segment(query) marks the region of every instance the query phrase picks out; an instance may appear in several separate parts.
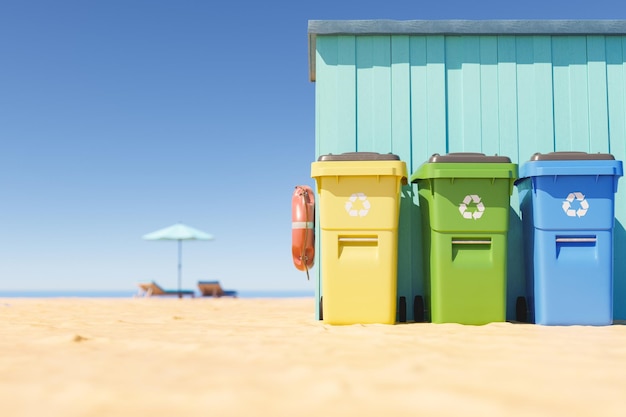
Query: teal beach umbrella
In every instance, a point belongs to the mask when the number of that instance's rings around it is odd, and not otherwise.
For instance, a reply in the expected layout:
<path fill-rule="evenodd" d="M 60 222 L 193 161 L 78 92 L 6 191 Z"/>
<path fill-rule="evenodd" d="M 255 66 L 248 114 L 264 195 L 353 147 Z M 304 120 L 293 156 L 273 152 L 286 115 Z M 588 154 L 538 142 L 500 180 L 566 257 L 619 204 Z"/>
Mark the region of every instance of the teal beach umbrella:
<path fill-rule="evenodd" d="M 178 223 L 142 236 L 144 240 L 174 240 L 178 241 L 178 291 L 181 292 L 182 268 L 182 240 L 213 240 L 214 238 L 211 234 L 198 230 L 181 223 Z"/>

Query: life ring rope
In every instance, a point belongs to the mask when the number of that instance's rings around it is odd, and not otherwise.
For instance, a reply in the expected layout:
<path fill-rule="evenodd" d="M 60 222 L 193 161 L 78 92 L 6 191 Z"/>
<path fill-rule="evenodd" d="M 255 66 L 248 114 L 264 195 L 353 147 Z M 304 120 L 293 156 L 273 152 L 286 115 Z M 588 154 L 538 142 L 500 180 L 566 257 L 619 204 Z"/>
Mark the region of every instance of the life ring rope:
<path fill-rule="evenodd" d="M 303 222 L 292 222 L 292 228 L 294 229 L 298 229 L 313 228 L 314 226 L 314 222 L 310 221 L 305 221 Z"/>

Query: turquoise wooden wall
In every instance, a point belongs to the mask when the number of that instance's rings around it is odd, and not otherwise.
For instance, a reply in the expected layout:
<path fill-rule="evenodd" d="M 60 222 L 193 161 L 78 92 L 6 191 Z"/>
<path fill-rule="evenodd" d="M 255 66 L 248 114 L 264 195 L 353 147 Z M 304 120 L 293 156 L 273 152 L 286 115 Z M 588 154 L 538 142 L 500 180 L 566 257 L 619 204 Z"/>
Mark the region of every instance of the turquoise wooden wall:
<path fill-rule="evenodd" d="M 316 155 L 354 151 L 393 152 L 406 162 L 410 174 L 433 154 L 464 151 L 504 155 L 521 164 L 536 152 L 572 150 L 612 153 L 617 159 L 626 160 L 626 36 L 542 35 L 460 35 L 317 35 L 315 51 L 316 101 Z M 414 296 L 423 294 L 420 213 L 415 185 L 402 188 L 399 234 L 398 295 L 408 297 L 408 319 L 412 320 L 412 301 Z M 616 197 L 614 310 L 616 319 L 626 319 L 626 186 L 622 180 Z M 524 294 L 521 227 L 517 194 L 515 189 L 511 201 L 512 212 L 509 237 L 507 317 L 514 320 L 515 297 Z M 317 295 L 322 285 L 317 267 Z"/>

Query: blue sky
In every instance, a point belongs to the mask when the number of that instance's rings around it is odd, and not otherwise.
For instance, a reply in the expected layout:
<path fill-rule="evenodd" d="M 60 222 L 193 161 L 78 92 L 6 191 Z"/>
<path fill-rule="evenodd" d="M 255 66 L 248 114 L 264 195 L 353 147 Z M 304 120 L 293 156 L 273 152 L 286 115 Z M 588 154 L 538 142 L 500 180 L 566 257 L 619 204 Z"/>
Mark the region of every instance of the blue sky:
<path fill-rule="evenodd" d="M 313 290 L 313 283 L 292 266 L 290 254 L 291 193 L 295 184 L 312 184 L 309 167 L 315 156 L 314 84 L 308 81 L 307 22 L 311 19 L 626 19 L 626 4 L 617 0 L 577 1 L 375 1 L 233 1 L 229 2 L 137 0 L 77 1 L 5 1 L 0 2 L 0 225 L 0 290 L 134 290 L 138 281 L 155 280 L 170 289 L 176 286 L 176 243 L 142 241 L 141 235 L 180 221 L 215 235 L 212 242 L 185 242 L 183 249 L 183 287 L 193 288 L 198 280 L 219 279 L 225 287 L 243 290 Z"/>

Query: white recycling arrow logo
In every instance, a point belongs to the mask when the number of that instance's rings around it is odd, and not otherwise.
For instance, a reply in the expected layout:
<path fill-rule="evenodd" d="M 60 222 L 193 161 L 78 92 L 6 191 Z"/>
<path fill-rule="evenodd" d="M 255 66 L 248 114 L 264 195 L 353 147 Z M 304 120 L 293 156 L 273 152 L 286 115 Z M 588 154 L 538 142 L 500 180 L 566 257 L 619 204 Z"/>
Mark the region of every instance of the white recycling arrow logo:
<path fill-rule="evenodd" d="M 570 217 L 583 217 L 586 215 L 589 208 L 589 204 L 581 192 L 573 192 L 568 195 L 565 201 L 563 201 L 562 208 L 566 215 Z M 576 200 L 579 204 L 579 208 L 577 209 L 572 208 L 572 203 Z"/>
<path fill-rule="evenodd" d="M 371 206 L 370 202 L 368 201 L 367 196 L 363 193 L 355 193 L 350 196 L 348 200 L 345 204 L 345 209 L 348 214 L 353 217 L 363 217 L 367 215 Z M 362 208 L 360 209 L 355 208 L 355 203 L 358 199 L 361 203 Z"/>
<path fill-rule="evenodd" d="M 485 207 L 478 195 L 466 195 L 463 201 L 459 206 L 459 210 L 462 216 L 466 219 L 472 219 L 476 220 L 482 217 L 485 210 Z M 473 202 L 476 206 L 476 211 L 469 211 L 467 205 Z"/>

